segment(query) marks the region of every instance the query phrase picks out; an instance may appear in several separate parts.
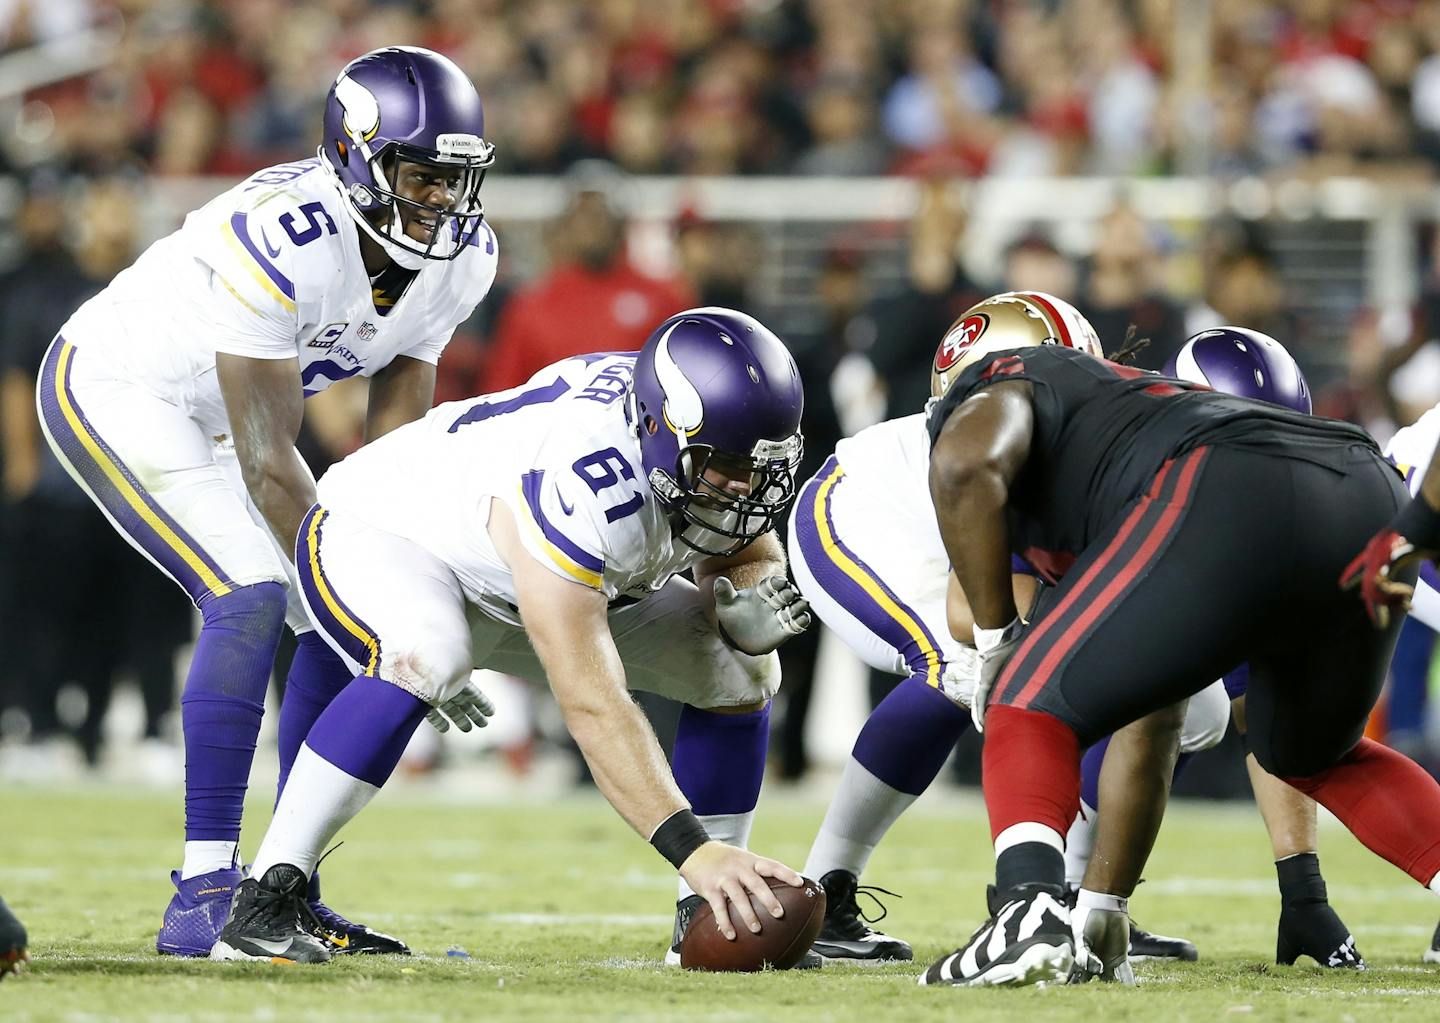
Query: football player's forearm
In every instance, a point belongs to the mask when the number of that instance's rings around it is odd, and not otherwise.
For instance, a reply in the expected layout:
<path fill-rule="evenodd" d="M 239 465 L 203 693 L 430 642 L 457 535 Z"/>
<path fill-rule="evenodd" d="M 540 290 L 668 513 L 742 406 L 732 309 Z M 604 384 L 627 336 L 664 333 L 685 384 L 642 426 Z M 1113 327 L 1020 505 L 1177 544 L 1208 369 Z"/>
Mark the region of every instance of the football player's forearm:
<path fill-rule="evenodd" d="M 292 557 L 301 521 L 316 502 L 315 484 L 294 449 L 289 449 L 259 461 L 244 472 L 247 489 L 283 550 Z"/>
<path fill-rule="evenodd" d="M 582 706 L 561 706 L 568 728 L 585 758 L 600 791 L 620 815 L 642 838 L 649 839 L 659 825 L 674 813 L 688 805 L 675 783 L 661 748 L 643 711 L 624 693 L 621 698 L 610 702 L 594 701 Z"/>
<path fill-rule="evenodd" d="M 1432 509 L 1440 510 L 1440 448 L 1437 449 L 1426 470 L 1417 496 L 1423 497 Z"/>
<path fill-rule="evenodd" d="M 974 623 L 987 629 L 1003 628 L 1018 616 L 1012 590 L 1008 534 L 1005 512 L 1008 490 L 1002 477 L 996 472 L 981 469 L 961 476 L 950 476 L 933 491 L 940 531 L 957 580 L 969 605 Z"/>
<path fill-rule="evenodd" d="M 715 579 L 725 575 L 738 589 L 753 588 L 766 578 L 786 574 L 787 564 L 783 548 L 773 531 L 758 538 L 738 554 L 728 558 L 710 558 L 701 562 L 695 569 L 695 580 L 702 593 L 712 596 Z M 713 611 L 713 595 L 711 606 Z"/>

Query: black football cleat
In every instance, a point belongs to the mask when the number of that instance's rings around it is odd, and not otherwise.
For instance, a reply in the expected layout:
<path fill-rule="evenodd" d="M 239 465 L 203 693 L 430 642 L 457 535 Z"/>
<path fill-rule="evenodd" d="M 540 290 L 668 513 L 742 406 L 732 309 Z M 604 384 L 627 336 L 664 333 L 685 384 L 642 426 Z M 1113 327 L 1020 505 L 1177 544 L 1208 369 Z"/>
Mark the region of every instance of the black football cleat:
<path fill-rule="evenodd" d="M 18 974 L 28 960 L 28 937 L 24 926 L 0 897 L 0 982 L 8 974 L 13 973 Z"/>
<path fill-rule="evenodd" d="M 229 917 L 210 953 L 210 958 L 216 960 L 253 960 L 287 964 L 328 962 L 332 955 L 326 944 L 310 932 L 317 924 L 306 898 L 308 880 L 302 871 L 290 864 L 278 864 L 268 869 L 261 879 L 247 878 L 237 886 Z"/>
<path fill-rule="evenodd" d="M 399 939 L 361 924 L 350 921 L 327 906 L 321 899 L 318 870 L 310 879 L 307 895 L 307 902 L 312 916 L 305 921 L 309 932 L 324 943 L 332 955 L 388 954 L 399 955 L 411 955 L 411 949 Z"/>
<path fill-rule="evenodd" d="M 920 986 L 1022 986 L 1067 983 L 1075 960 L 1074 940 L 1063 887 L 1029 883 L 997 894 L 988 900 L 994 908 L 990 919 L 978 928 L 965 945 L 932 964 L 918 979 Z"/>
<path fill-rule="evenodd" d="M 1129 958 L 1132 963 L 1159 960 L 1194 962 L 1199 960 L 1197 947 L 1187 939 L 1155 934 L 1147 931 L 1135 924 L 1132 919 L 1130 926 Z"/>
<path fill-rule="evenodd" d="M 820 877 L 820 883 L 826 894 L 826 913 L 823 925 L 811 949 L 830 964 L 867 965 L 913 960 L 913 950 L 907 942 L 874 929 L 868 925 L 883 919 L 887 912 L 875 893 L 895 895 L 883 889 L 859 885 L 856 875 L 844 870 L 833 870 Z M 859 909 L 857 896 L 861 894 L 867 895 L 879 908 L 879 915 L 872 918 L 864 915 Z"/>
<path fill-rule="evenodd" d="M 672 936 L 672 943 L 664 958 L 665 966 L 681 966 L 681 947 L 684 936 L 695 914 L 705 902 L 704 898 L 697 894 L 692 894 L 677 902 L 675 921 Z M 819 969 L 823 964 L 823 959 L 812 949 L 808 950 L 799 962 L 788 969 L 797 970 Z"/>
<path fill-rule="evenodd" d="M 1301 955 L 1307 956 L 1323 967 L 1333 969 L 1367 970 L 1367 966 L 1357 948 L 1352 934 L 1328 902 L 1283 902 L 1277 933 L 1276 963 L 1282 965 L 1293 965 Z"/>

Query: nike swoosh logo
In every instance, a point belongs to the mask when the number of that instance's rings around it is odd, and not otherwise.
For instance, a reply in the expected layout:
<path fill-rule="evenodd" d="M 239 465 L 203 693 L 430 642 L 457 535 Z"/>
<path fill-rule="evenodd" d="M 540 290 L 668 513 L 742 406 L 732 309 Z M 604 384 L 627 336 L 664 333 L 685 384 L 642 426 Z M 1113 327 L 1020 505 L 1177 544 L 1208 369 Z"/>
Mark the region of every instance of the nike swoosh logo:
<path fill-rule="evenodd" d="M 282 955 L 290 950 L 292 944 L 294 939 L 287 939 L 283 942 L 272 941 L 263 939 L 251 938 L 250 943 L 263 950 L 275 955 Z"/>
<path fill-rule="evenodd" d="M 277 258 L 280 254 L 280 249 L 271 245 L 267 236 L 262 228 L 261 233 L 264 247 L 267 253 L 272 258 Z"/>
<path fill-rule="evenodd" d="M 557 499 L 563 512 L 568 516 L 572 515 L 574 510 L 574 505 L 567 505 L 562 496 L 557 494 Z"/>

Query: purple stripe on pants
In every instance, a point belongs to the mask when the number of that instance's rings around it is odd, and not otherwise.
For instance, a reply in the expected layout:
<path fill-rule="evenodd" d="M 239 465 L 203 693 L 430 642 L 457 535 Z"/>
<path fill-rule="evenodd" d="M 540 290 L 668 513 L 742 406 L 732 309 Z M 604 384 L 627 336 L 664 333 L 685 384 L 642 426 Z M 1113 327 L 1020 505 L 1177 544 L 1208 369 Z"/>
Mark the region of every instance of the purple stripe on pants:
<path fill-rule="evenodd" d="M 320 547 L 324 524 L 329 513 L 318 504 L 311 508 L 302 521 L 296 540 L 296 562 L 300 583 L 315 624 L 361 668 L 362 674 L 378 676 L 381 659 L 381 645 L 378 635 L 342 601 L 325 574 L 320 556 Z M 349 625 L 333 611 L 332 603 L 349 619 Z"/>
<path fill-rule="evenodd" d="M 832 492 L 844 475 L 833 455 L 802 490 L 793 529 L 806 564 L 820 586 L 863 626 L 900 652 L 912 674 L 921 676 L 931 685 L 938 686 L 942 668 L 940 648 L 922 620 L 861 558 L 845 545 L 835 527 L 830 508 Z M 886 608 L 866 586 L 866 582 L 884 595 L 893 606 Z M 833 542 L 833 551 L 828 549 L 822 535 L 827 531 Z"/>
<path fill-rule="evenodd" d="M 91 426 L 69 385 L 74 346 L 57 336 L 47 353 L 41 371 L 39 390 L 41 412 L 59 456 L 79 474 L 97 501 L 122 531 L 178 582 L 198 607 L 217 593 L 204 582 L 179 549 L 154 528 L 114 482 L 84 440 L 88 439 L 112 468 L 123 477 L 145 508 L 176 536 L 176 541 L 185 547 L 215 575 L 227 593 L 235 585 L 192 537 L 152 498 L 133 473 Z M 61 395 L 79 422 L 75 425 L 66 414 Z"/>

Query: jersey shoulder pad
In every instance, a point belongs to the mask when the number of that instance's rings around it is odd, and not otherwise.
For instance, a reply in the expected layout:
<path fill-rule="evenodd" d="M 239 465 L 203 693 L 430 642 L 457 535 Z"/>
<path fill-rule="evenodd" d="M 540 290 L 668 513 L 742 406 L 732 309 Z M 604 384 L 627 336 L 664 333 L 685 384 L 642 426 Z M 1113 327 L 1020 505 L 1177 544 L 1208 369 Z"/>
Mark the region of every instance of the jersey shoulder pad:
<path fill-rule="evenodd" d="M 651 496 L 636 461 L 625 453 L 626 444 L 606 442 L 611 439 L 579 431 L 545 445 L 537 461 L 543 464 L 523 475 L 521 485 L 526 514 L 532 522 L 531 541 L 537 541 L 532 552 L 549 566 L 576 580 L 609 592 L 603 581 L 607 567 L 625 571 L 644 560 L 646 539 L 643 512 Z"/>
<path fill-rule="evenodd" d="M 449 264 L 446 280 L 447 291 L 456 303 L 456 319 L 463 319 L 484 299 L 493 285 L 498 269 L 498 238 L 488 222 L 482 221 L 467 243 L 463 252 Z"/>
<path fill-rule="evenodd" d="M 294 314 L 300 305 L 315 301 L 343 275 L 345 263 L 342 245 L 346 242 L 339 197 L 327 183 L 299 180 L 285 184 L 241 186 L 230 209 L 220 209 L 201 242 L 200 259 L 211 266 L 237 298 L 258 311 Z"/>

